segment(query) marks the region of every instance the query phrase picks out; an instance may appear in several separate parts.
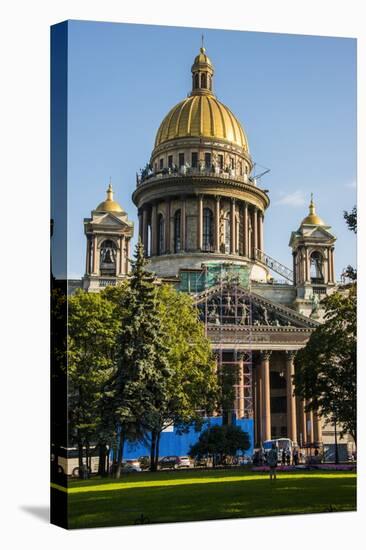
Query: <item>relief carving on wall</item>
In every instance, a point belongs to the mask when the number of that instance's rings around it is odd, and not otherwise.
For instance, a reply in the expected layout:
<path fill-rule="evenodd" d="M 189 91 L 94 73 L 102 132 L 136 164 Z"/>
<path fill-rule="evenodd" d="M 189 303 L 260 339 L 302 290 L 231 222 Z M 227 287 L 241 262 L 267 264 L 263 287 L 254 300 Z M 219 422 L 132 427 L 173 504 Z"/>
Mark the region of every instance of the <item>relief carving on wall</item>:
<path fill-rule="evenodd" d="M 296 326 L 296 323 L 288 319 L 277 310 L 267 307 L 263 304 L 253 301 L 249 297 L 234 291 L 226 290 L 212 296 L 205 302 L 199 303 L 200 318 L 201 320 L 213 325 L 265 326 L 282 327 Z"/>

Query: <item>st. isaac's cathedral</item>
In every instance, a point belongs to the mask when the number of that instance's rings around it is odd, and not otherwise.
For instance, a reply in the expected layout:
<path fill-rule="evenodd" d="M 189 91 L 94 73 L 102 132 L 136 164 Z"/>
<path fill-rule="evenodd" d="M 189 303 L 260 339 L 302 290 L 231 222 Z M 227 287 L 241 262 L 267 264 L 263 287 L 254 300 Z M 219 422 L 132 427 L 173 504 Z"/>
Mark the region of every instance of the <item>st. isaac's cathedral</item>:
<path fill-rule="evenodd" d="M 302 446 L 321 443 L 329 435 L 324 421 L 314 413 L 304 411 L 304 403 L 293 395 L 294 358 L 297 350 L 305 346 L 313 330 L 322 320 L 321 298 L 335 290 L 334 251 L 335 238 L 330 227 L 318 216 L 312 196 L 308 211 L 296 230 L 292 231 L 289 242 L 293 259 L 291 268 L 284 266 L 268 255 L 264 248 L 264 227 L 265 213 L 270 204 L 267 191 L 259 187 L 260 180 L 252 175 L 254 163 L 250 154 L 247 136 L 241 124 L 229 108 L 216 98 L 214 91 L 214 67 L 203 46 L 192 65 L 192 92 L 170 110 L 158 128 L 150 161 L 138 176 L 132 199 L 138 210 L 139 233 L 150 268 L 161 281 L 175 285 L 179 290 L 190 293 L 196 303 L 214 352 L 218 374 L 232 365 L 237 373 L 234 408 L 236 418 L 254 418 L 254 437 L 256 445 L 270 438 L 287 436 Z M 133 226 L 124 210 L 113 198 L 113 190 L 110 184 L 106 197 L 84 222 L 87 245 L 85 274 L 81 284 L 86 291 L 97 291 L 126 277 L 129 271 L 130 243 L 133 233 Z M 275 282 L 275 275 L 280 275 L 282 282 Z"/>

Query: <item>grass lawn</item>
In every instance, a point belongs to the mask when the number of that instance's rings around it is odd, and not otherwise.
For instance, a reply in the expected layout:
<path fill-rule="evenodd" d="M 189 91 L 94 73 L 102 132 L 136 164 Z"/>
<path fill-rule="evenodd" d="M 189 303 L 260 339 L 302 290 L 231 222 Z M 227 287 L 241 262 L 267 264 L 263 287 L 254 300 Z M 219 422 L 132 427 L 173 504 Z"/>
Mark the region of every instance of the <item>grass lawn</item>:
<path fill-rule="evenodd" d="M 71 481 L 67 490 L 69 503 L 69 528 L 96 527 L 118 525 L 133 525 L 142 514 L 152 523 L 248 517 L 288 514 L 311 513 L 333 511 L 351 511 L 356 509 L 356 474 L 347 472 L 280 472 L 276 481 L 269 481 L 267 473 L 252 472 L 244 469 L 227 471 L 167 471 L 154 473 L 126 474 L 119 480 L 94 479 L 85 481 Z"/>

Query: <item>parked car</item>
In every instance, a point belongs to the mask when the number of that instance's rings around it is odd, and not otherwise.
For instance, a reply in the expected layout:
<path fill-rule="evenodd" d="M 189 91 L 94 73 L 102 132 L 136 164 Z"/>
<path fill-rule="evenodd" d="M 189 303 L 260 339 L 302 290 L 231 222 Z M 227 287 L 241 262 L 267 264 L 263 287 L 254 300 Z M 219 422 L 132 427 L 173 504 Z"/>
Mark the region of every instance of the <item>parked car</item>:
<path fill-rule="evenodd" d="M 151 464 L 150 456 L 144 455 L 146 456 L 140 456 L 138 460 L 139 460 L 140 466 L 143 469 L 141 470 L 146 470 L 150 468 L 150 462 Z"/>
<path fill-rule="evenodd" d="M 159 469 L 178 469 L 179 465 L 179 457 L 174 455 L 175 456 L 166 456 L 161 459 L 160 460 L 158 464 L 159 465 Z"/>
<path fill-rule="evenodd" d="M 181 468 L 190 468 L 191 466 L 191 461 L 189 457 L 187 456 L 181 456 L 183 457 L 179 457 L 178 467 Z"/>
<path fill-rule="evenodd" d="M 132 460 L 128 460 L 122 464 L 122 471 L 126 473 L 131 472 L 141 472 L 142 470 L 142 468 L 140 466 L 139 461 Z"/>
<path fill-rule="evenodd" d="M 238 458 L 238 465 L 247 465 L 252 463 L 252 458 L 248 455 L 244 455 L 239 457 Z"/>
<path fill-rule="evenodd" d="M 197 467 L 208 467 L 212 466 L 212 458 L 210 457 L 199 457 L 201 458 L 196 458 L 194 461 L 194 466 Z"/>

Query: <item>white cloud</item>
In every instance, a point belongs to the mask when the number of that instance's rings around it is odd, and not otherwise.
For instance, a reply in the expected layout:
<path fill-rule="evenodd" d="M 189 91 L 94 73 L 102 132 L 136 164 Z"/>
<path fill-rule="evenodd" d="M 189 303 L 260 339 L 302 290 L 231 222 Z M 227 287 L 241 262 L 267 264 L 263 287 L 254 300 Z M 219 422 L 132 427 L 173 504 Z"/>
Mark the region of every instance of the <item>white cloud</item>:
<path fill-rule="evenodd" d="M 280 192 L 281 197 L 277 200 L 273 204 L 278 204 L 291 206 L 294 207 L 298 207 L 306 205 L 309 199 L 307 199 L 303 191 L 299 190 L 287 194 L 282 192 L 281 194 Z"/>

